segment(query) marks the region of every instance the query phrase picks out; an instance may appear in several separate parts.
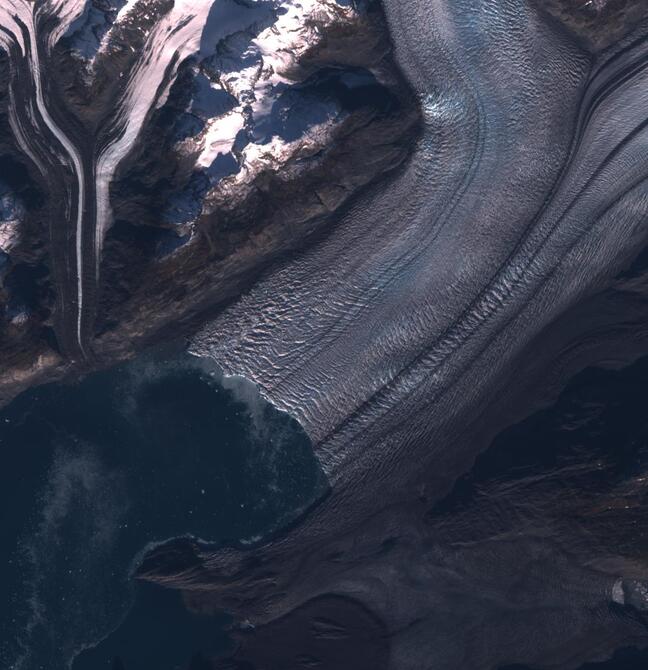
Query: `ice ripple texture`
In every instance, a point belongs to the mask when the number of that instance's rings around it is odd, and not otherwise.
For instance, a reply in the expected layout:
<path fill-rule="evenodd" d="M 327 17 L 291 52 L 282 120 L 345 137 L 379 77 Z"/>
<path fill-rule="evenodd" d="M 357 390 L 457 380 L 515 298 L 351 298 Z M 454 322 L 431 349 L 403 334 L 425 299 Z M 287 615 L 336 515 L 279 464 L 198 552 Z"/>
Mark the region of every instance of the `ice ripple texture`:
<path fill-rule="evenodd" d="M 645 231 L 648 130 L 644 112 L 648 94 L 647 43 L 641 40 L 591 59 L 534 9 L 510 2 L 435 2 L 385 3 L 400 65 L 418 92 L 424 112 L 425 133 L 406 171 L 357 200 L 327 239 L 274 272 L 203 331 L 195 341 L 195 350 L 215 357 L 228 371 L 252 378 L 275 404 L 297 416 L 318 446 L 322 461 L 332 478 L 344 478 L 347 461 L 363 458 L 368 444 L 400 432 L 397 450 L 407 454 L 411 444 L 431 435 L 435 415 L 446 419 L 485 391 L 489 381 L 514 360 L 540 331 L 579 301 L 597 291 L 642 247 Z M 424 417 L 424 426 L 415 421 L 425 408 Z"/>
<path fill-rule="evenodd" d="M 515 639 L 531 656 L 542 643 L 558 646 L 611 598 L 615 581 L 557 558 L 545 544 L 463 550 L 449 559 L 416 520 L 416 505 L 439 499 L 480 448 L 527 389 L 523 376 L 543 368 L 547 382 L 584 363 L 584 351 L 593 349 L 612 312 L 583 315 L 581 307 L 603 292 L 646 244 L 648 153 L 648 25 L 639 25 L 627 39 L 596 55 L 584 51 L 573 36 L 544 14 L 536 2 L 445 0 L 384 1 L 399 64 L 419 96 L 425 119 L 424 133 L 409 164 L 398 175 L 357 198 L 326 238 L 267 275 L 255 288 L 203 329 L 192 344 L 196 354 L 213 357 L 226 372 L 251 378 L 274 404 L 296 416 L 309 434 L 334 492 L 298 528 L 255 553 L 260 570 L 275 566 L 272 587 L 260 588 L 246 572 L 245 556 L 232 552 L 214 555 L 196 581 L 220 579 L 229 603 L 254 600 L 258 622 L 273 619 L 326 590 L 359 598 L 387 621 L 393 636 L 392 668 L 485 668 L 506 660 Z M 459 625 L 440 622 L 432 612 L 442 599 L 443 584 L 459 582 L 452 560 L 471 562 L 471 577 L 453 589 L 474 606 L 469 584 L 487 594 L 492 587 L 512 613 L 530 607 L 556 609 L 551 623 L 506 621 L 506 641 L 487 640 L 472 627 L 481 617 L 474 612 Z M 494 576 L 499 560 L 508 566 L 539 565 L 546 581 L 535 596 L 508 593 L 505 575 Z M 409 546 L 387 565 L 378 558 L 391 534 Z M 482 414 L 495 408 L 502 415 L 485 422 Z"/>

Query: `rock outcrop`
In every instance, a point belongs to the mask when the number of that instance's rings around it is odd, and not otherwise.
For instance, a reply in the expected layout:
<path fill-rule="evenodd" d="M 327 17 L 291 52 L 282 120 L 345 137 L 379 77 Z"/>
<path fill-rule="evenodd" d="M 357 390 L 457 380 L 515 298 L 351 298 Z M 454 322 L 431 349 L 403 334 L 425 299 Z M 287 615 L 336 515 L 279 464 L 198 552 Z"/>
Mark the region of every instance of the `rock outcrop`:
<path fill-rule="evenodd" d="M 143 346 L 191 331 L 203 314 L 234 298 L 279 256 L 300 248 L 333 225 L 337 214 L 360 189 L 404 163 L 419 132 L 419 105 L 393 62 L 385 20 L 377 2 L 337 3 L 332 0 L 205 1 L 197 5 L 163 0 L 92 1 L 69 4 L 64 26 L 59 20 L 61 8 L 51 0 L 33 5 L 16 0 L 20 21 L 33 23 L 24 45 L 9 24 L 2 59 L 2 159 L 19 171 L 19 187 L 29 198 L 1 184 L 0 242 L 5 305 L 0 331 L 3 360 L 1 396 L 7 399 L 29 384 L 105 365 L 133 354 Z M 38 106 L 41 118 L 29 129 L 30 117 L 21 116 L 20 104 Z M 60 182 L 52 179 L 61 160 L 68 165 Z M 62 159 L 57 152 L 60 138 L 70 145 Z M 28 59 L 32 48 L 41 62 Z"/>

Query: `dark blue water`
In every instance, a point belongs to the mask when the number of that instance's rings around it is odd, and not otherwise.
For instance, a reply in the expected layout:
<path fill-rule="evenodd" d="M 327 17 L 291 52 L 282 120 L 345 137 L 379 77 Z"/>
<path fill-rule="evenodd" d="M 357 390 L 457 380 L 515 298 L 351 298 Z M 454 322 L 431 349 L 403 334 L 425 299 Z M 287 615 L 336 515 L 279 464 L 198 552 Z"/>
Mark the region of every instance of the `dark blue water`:
<path fill-rule="evenodd" d="M 188 614 L 177 593 L 150 585 L 137 587 L 129 576 L 146 549 L 172 538 L 187 536 L 218 544 L 252 542 L 292 520 L 326 490 L 324 478 L 315 461 L 308 438 L 294 421 L 265 403 L 250 384 L 240 380 L 222 380 L 217 372 L 185 353 L 157 354 L 110 371 L 96 374 L 73 386 L 52 385 L 25 393 L 0 414 L 0 443 L 4 466 L 0 474 L 1 503 L 0 548 L 3 571 L 0 583 L 0 667 L 12 670 L 64 669 L 77 657 L 73 670 L 109 668 L 165 670 L 193 665 L 200 669 L 201 656 L 224 647 L 228 641 L 222 630 L 224 620 Z M 78 656 L 82 648 L 102 643 Z"/>
<path fill-rule="evenodd" d="M 137 586 L 135 604 L 120 627 L 95 647 L 81 653 L 74 662 L 74 669 L 98 670 L 104 668 L 111 670 L 154 670 L 158 668 L 179 668 L 190 670 L 211 670 L 212 666 L 208 660 L 210 656 L 220 655 L 232 646 L 223 628 L 230 622 L 226 616 L 217 617 L 195 614 L 184 608 L 179 592 L 144 583 Z"/>

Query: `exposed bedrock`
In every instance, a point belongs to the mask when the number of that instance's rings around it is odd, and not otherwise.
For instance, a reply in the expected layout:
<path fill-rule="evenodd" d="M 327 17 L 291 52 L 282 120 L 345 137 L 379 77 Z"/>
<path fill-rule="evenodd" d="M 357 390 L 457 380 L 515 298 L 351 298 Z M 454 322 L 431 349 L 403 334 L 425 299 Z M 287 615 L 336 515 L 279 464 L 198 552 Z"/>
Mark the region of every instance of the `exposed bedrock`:
<path fill-rule="evenodd" d="M 635 28 L 637 23 L 646 18 L 647 10 L 645 3 L 641 0 L 591 0 L 583 2 L 579 0 L 536 0 L 537 6 L 546 11 L 555 18 L 576 36 L 579 41 L 588 49 L 599 50 L 609 46 L 625 36 Z"/>
<path fill-rule="evenodd" d="M 240 2 L 236 0 L 179 1 L 153 0 L 60 3 L 55 0 L 11 0 L 11 7 L 1 15 L 0 47 L 5 68 L 6 133 L 13 144 L 8 156 L 22 164 L 43 192 L 39 229 L 17 231 L 42 248 L 38 261 L 49 270 L 42 279 L 45 297 L 22 320 L 40 335 L 30 346 L 7 344 L 0 393 L 4 400 L 28 385 L 127 358 L 144 345 L 193 330 L 204 314 L 240 294 L 269 265 L 282 254 L 304 246 L 315 233 L 328 229 L 334 216 L 361 189 L 404 163 L 420 131 L 418 102 L 394 64 L 384 16 L 377 2 L 338 3 L 333 0 Z M 13 313 L 6 307 L 2 327 L 9 333 Z M 15 257 L 5 259 L 10 272 Z"/>
<path fill-rule="evenodd" d="M 306 23 L 279 27 L 279 40 L 292 39 L 294 43 L 266 44 L 273 28 L 268 17 L 218 41 L 216 48 L 187 62 L 180 70 L 165 105 L 153 117 L 132 157 L 118 173 L 111 192 L 116 224 L 107 237 L 102 269 L 106 286 L 99 303 L 96 348 L 107 358 L 122 350 L 125 341 L 141 344 L 165 332 L 199 320 L 204 311 L 235 297 L 278 256 L 307 244 L 312 235 L 328 228 L 336 214 L 358 190 L 404 163 L 419 132 L 419 105 L 393 63 L 384 18 L 375 3 L 355 14 L 320 14 L 335 3 L 303 3 L 313 14 L 295 18 Z M 286 63 L 271 61 L 265 50 L 273 48 Z M 261 55 L 252 48 L 257 41 Z"/>
<path fill-rule="evenodd" d="M 531 2 L 408 1 L 384 2 L 399 65 L 421 98 L 425 128 L 412 160 L 399 175 L 354 201 L 330 236 L 271 273 L 202 331 L 193 344 L 195 353 L 214 358 L 226 372 L 252 378 L 271 401 L 298 418 L 312 438 L 333 490 L 297 527 L 256 550 L 202 554 L 180 574 L 159 579 L 186 591 L 188 603 L 198 608 L 223 607 L 259 625 L 285 617 L 326 592 L 357 600 L 379 617 L 390 633 L 390 668 L 488 668 L 515 662 L 541 662 L 568 669 L 625 641 L 646 640 L 642 622 L 626 613 L 634 608 L 618 598 L 619 579 L 648 577 L 642 561 L 628 565 L 618 548 L 580 541 L 588 532 L 577 524 L 549 533 L 510 522 L 500 534 L 476 539 L 474 525 L 443 535 L 427 513 L 502 428 L 556 394 L 570 376 L 595 360 L 617 365 L 646 351 L 645 293 L 640 270 L 623 273 L 646 244 L 647 184 L 648 25 L 641 24 L 612 48 L 594 53 L 583 48 L 581 39 Z M 494 605 L 503 618 L 496 624 L 487 619 Z M 245 668 L 245 641 L 238 657 Z M 157 580 L 153 570 L 141 577 Z"/>

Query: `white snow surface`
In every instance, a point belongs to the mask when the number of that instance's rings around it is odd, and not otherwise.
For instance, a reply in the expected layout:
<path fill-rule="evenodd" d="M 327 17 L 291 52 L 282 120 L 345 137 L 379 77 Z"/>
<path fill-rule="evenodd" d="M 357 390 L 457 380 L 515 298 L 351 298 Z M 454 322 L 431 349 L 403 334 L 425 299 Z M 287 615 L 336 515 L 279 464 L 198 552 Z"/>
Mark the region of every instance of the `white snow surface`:
<path fill-rule="evenodd" d="M 209 86 L 231 93 L 238 102 L 238 106 L 206 120 L 205 128 L 198 139 L 198 167 L 207 168 L 219 157 L 231 152 L 237 135 L 246 124 L 246 114 L 260 119 L 268 113 L 284 86 L 293 83 L 299 57 L 320 39 L 318 24 L 351 19 L 355 10 L 328 0 L 265 0 L 244 4 L 231 0 L 176 0 L 173 6 L 151 29 L 146 29 L 144 46 L 133 69 L 123 74 L 125 85 L 115 105 L 109 130 L 112 141 L 101 148 L 93 166 L 96 189 L 95 249 L 96 271 L 98 276 L 105 234 L 112 221 L 109 194 L 110 185 L 120 164 L 131 151 L 152 110 L 163 104 L 180 65 L 189 57 L 209 58 L 226 38 L 242 34 L 249 36 L 247 50 L 241 56 L 238 70 L 235 57 L 232 68 Z M 17 46 L 22 57 L 28 57 L 35 92 L 37 112 L 61 146 L 53 152 L 63 151 L 62 158 L 72 166 L 78 181 L 76 236 L 77 269 L 83 267 L 82 229 L 84 225 L 85 195 L 84 168 L 79 150 L 53 119 L 44 101 L 39 50 L 27 47 L 38 42 L 50 49 L 63 37 L 83 29 L 83 22 L 90 14 L 90 0 L 0 0 L 0 48 L 8 50 Z M 264 166 L 284 160 L 298 148 L 298 143 L 288 143 L 274 137 L 263 145 L 251 143 L 240 153 L 241 169 L 236 179 L 248 178 Z M 109 50 L 111 37 L 120 25 L 151 17 L 146 13 L 152 5 L 144 0 L 128 0 L 121 6 L 113 24 L 101 38 L 98 53 Z M 78 271 L 78 338 L 81 345 L 84 280 Z M 331 124 L 321 123 L 308 131 L 304 142 L 322 141 Z M 37 26 L 45 25 L 35 19 L 42 15 L 58 17 L 47 35 L 37 35 Z M 19 122 L 14 119 L 12 124 L 18 140 L 37 163 Z M 26 39 L 19 27 L 19 21 L 27 27 Z"/>

